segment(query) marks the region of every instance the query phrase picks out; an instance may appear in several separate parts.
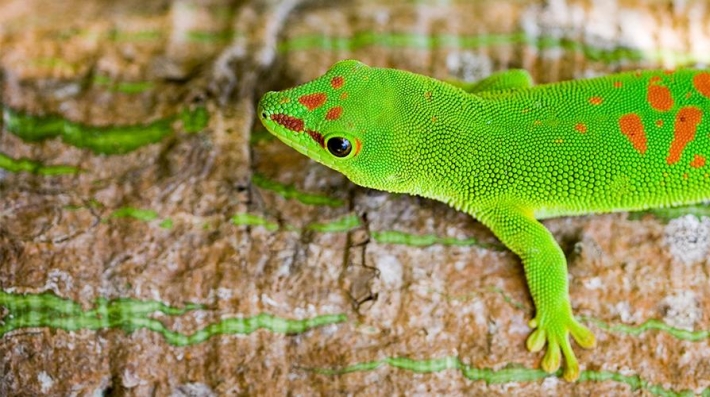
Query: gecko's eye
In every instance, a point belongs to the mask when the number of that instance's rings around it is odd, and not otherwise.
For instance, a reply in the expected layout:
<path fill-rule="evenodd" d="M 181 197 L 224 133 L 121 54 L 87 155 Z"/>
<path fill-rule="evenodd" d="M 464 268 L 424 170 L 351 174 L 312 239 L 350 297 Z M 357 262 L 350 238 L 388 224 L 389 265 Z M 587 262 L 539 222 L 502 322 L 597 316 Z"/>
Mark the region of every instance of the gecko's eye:
<path fill-rule="evenodd" d="M 337 157 L 346 157 L 351 152 L 352 148 L 350 141 L 344 138 L 340 137 L 335 137 L 328 139 L 327 144 L 328 151 L 332 154 Z"/>

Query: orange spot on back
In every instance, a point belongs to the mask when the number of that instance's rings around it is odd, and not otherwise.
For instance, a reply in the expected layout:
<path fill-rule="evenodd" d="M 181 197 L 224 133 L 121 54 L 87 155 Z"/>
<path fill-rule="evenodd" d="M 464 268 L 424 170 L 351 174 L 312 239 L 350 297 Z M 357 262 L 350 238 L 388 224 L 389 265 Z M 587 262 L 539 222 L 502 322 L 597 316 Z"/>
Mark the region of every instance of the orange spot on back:
<path fill-rule="evenodd" d="M 303 105 L 311 111 L 323 105 L 326 101 L 327 97 L 325 93 L 320 92 L 316 93 L 304 95 L 298 98 L 299 103 Z"/>
<path fill-rule="evenodd" d="M 325 119 L 328 120 L 336 120 L 340 118 L 343 112 L 343 108 L 340 106 L 335 106 L 337 107 L 330 108 L 326 114 Z"/>
<path fill-rule="evenodd" d="M 706 72 L 700 72 L 693 77 L 693 85 L 696 90 L 701 94 L 706 97 L 710 98 L 710 73 Z"/>
<path fill-rule="evenodd" d="M 658 127 L 662 127 L 664 123 L 665 122 L 661 119 L 657 119 L 659 120 L 656 120 L 655 125 Z"/>
<path fill-rule="evenodd" d="M 589 98 L 589 103 L 593 105 L 599 105 L 603 103 L 603 98 L 602 98 L 598 96 L 594 96 Z"/>
<path fill-rule="evenodd" d="M 641 119 L 639 115 L 633 113 L 629 113 L 620 117 L 619 122 L 619 126 L 622 133 L 628 138 L 635 150 L 642 154 L 646 153 L 647 147 L 647 139 Z"/>
<path fill-rule="evenodd" d="M 695 168 L 699 168 L 703 167 L 706 163 L 706 159 L 705 157 L 701 155 L 695 154 L 693 159 L 690 164 L 691 167 Z"/>
<path fill-rule="evenodd" d="M 652 76 L 649 81 L 651 84 L 661 81 L 661 80 L 660 76 Z"/>
<path fill-rule="evenodd" d="M 647 95 L 647 100 L 652 108 L 659 111 L 666 111 L 670 110 L 673 106 L 674 102 L 670 91 L 667 87 L 658 85 L 649 85 Z"/>
<path fill-rule="evenodd" d="M 613 84 L 614 88 L 621 88 L 623 85 L 624 84 L 620 81 L 615 81 Z"/>
<path fill-rule="evenodd" d="M 344 84 L 344 78 L 341 76 L 334 76 L 331 80 L 330 82 L 332 87 L 335 89 L 340 89 Z"/>
<path fill-rule="evenodd" d="M 581 123 L 577 123 L 575 126 L 575 129 L 581 133 L 586 133 L 587 129 L 587 127 L 585 124 Z"/>
<path fill-rule="evenodd" d="M 671 144 L 667 158 L 667 163 L 670 165 L 679 161 L 686 146 L 694 139 L 697 129 L 697 127 L 702 118 L 702 111 L 696 107 L 687 106 L 680 109 L 676 116 L 674 127 L 674 138 Z"/>

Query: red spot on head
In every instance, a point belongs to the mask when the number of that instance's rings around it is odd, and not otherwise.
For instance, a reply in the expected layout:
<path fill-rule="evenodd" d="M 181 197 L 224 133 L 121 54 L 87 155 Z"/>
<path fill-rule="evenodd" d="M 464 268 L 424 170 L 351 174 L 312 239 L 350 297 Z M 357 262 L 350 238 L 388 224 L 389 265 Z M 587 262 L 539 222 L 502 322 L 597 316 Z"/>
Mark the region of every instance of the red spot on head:
<path fill-rule="evenodd" d="M 341 106 L 337 106 L 328 110 L 325 117 L 326 120 L 336 120 L 340 118 L 343 112 L 343 108 Z"/>
<path fill-rule="evenodd" d="M 624 84 L 620 81 L 615 81 L 613 84 L 614 88 L 621 88 L 623 85 Z"/>
<path fill-rule="evenodd" d="M 628 138 L 635 150 L 641 154 L 645 153 L 647 149 L 647 139 L 641 119 L 636 113 L 629 113 L 620 117 L 619 122 L 619 126 L 622 133 Z"/>
<path fill-rule="evenodd" d="M 680 109 L 676 116 L 674 127 L 674 138 L 671 144 L 667 158 L 667 163 L 670 165 L 679 161 L 685 148 L 695 137 L 698 125 L 701 121 L 702 117 L 702 111 L 696 107 L 688 106 Z"/>
<path fill-rule="evenodd" d="M 690 164 L 691 167 L 695 168 L 699 168 L 703 167 L 706 163 L 706 159 L 705 157 L 701 155 L 695 154 L 693 159 Z"/>
<path fill-rule="evenodd" d="M 693 77 L 693 85 L 696 90 L 705 97 L 710 98 L 710 73 L 706 72 L 700 72 Z"/>
<path fill-rule="evenodd" d="M 589 98 L 589 103 L 593 105 L 601 105 L 603 102 L 603 98 L 598 96 L 594 96 Z"/>
<path fill-rule="evenodd" d="M 316 131 L 309 129 L 306 132 L 312 139 L 322 147 L 325 147 L 325 144 L 323 135 L 317 131 Z"/>
<path fill-rule="evenodd" d="M 303 120 L 288 115 L 282 114 L 273 114 L 269 117 L 274 121 L 289 130 L 299 132 L 304 130 L 304 124 Z"/>
<path fill-rule="evenodd" d="M 670 110 L 673 106 L 674 102 L 670 91 L 667 87 L 659 85 L 655 85 L 651 84 L 653 85 L 649 85 L 647 93 L 647 100 L 652 108 L 659 111 L 666 111 Z"/>
<path fill-rule="evenodd" d="M 344 78 L 341 76 L 334 76 L 331 80 L 330 82 L 332 87 L 335 89 L 340 89 L 344 84 Z"/>
<path fill-rule="evenodd" d="M 577 123 L 575 126 L 575 129 L 581 133 L 586 133 L 587 129 L 587 127 L 585 124 L 581 123 Z"/>
<path fill-rule="evenodd" d="M 310 111 L 314 110 L 319 107 L 323 105 L 326 101 L 327 97 L 325 93 L 320 92 L 316 93 L 304 95 L 298 98 L 299 103 L 305 106 Z"/>

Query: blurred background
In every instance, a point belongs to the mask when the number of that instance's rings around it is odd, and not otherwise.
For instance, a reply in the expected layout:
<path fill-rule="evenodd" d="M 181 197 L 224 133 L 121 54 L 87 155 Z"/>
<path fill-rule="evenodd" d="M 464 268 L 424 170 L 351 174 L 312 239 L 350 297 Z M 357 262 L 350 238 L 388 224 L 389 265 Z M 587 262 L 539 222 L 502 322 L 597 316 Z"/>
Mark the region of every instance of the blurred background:
<path fill-rule="evenodd" d="M 254 117 L 254 105 L 263 92 L 286 88 L 319 76 L 338 59 L 355 58 L 373 66 L 400 68 L 446 80 L 474 81 L 501 69 L 526 68 L 540 84 L 642 68 L 705 67 L 710 59 L 710 10 L 703 0 L 482 0 L 320 1 L 292 0 L 198 1 L 0 0 L 0 104 L 3 114 L 0 135 L 0 395 L 438 395 L 661 394 L 710 392 L 708 243 L 710 224 L 702 206 L 690 211 L 640 215 L 617 214 L 545 221 L 569 256 L 574 309 L 597 334 L 599 348 L 577 353 L 584 371 L 579 383 L 569 384 L 539 371 L 540 355 L 528 353 L 524 345 L 533 308 L 519 262 L 480 223 L 438 202 L 358 188 L 340 175 L 305 158 L 270 136 Z"/>

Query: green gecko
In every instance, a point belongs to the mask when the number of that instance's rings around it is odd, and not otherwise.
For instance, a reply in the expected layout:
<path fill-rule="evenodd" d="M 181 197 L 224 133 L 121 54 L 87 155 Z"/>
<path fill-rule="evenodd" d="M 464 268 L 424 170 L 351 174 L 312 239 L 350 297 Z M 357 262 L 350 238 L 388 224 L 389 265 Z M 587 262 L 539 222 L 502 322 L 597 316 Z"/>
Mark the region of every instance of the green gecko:
<path fill-rule="evenodd" d="M 570 334 L 582 348 L 595 347 L 595 335 L 574 318 L 569 300 L 566 258 L 550 232 L 537 220 L 545 218 L 658 207 L 694 203 L 710 198 L 710 167 L 705 162 L 710 153 L 709 120 L 702 123 L 710 103 L 710 72 L 693 70 L 628 72 L 584 80 L 533 86 L 531 76 L 524 70 L 501 71 L 475 84 L 451 84 L 401 70 L 370 67 L 354 60 L 339 61 L 320 78 L 289 90 L 265 93 L 258 106 L 258 117 L 270 132 L 299 152 L 342 173 L 358 185 L 391 192 L 408 193 L 442 201 L 479 219 L 510 249 L 521 258 L 536 312 L 529 324 L 533 331 L 527 340 L 527 348 L 534 353 L 548 345 L 541 366 L 550 373 L 560 368 L 562 355 L 566 362 L 563 378 L 572 381 L 579 377 L 579 365 L 569 342 Z"/>

